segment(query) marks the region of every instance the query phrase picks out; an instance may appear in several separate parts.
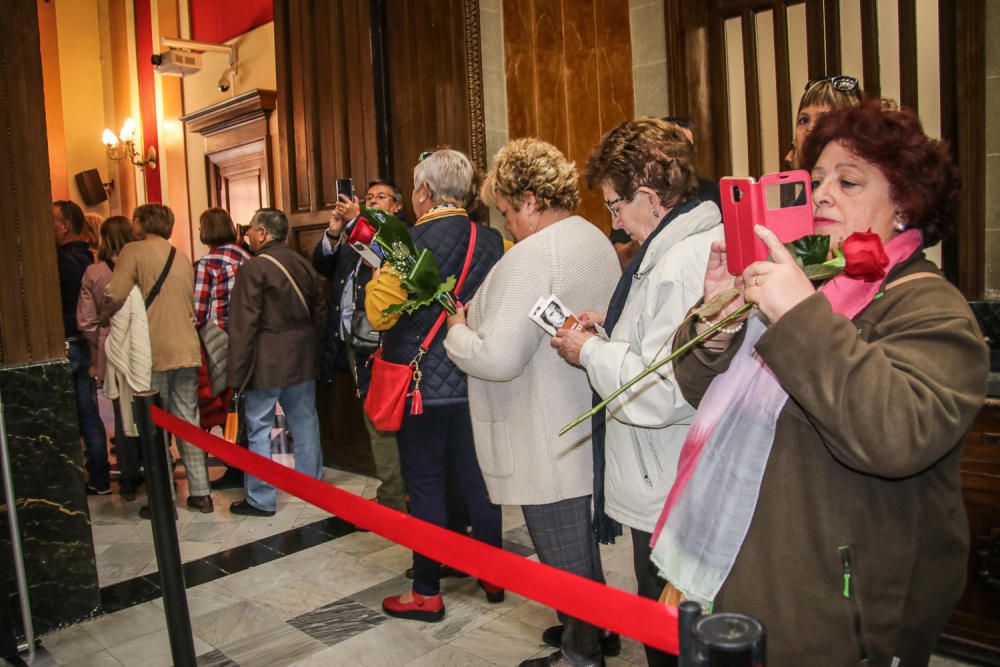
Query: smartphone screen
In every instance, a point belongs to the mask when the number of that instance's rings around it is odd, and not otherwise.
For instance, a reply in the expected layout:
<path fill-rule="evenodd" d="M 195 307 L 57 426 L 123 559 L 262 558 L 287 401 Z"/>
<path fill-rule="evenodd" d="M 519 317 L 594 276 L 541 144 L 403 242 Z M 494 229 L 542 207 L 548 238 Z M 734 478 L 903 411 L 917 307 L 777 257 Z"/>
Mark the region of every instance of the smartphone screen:
<path fill-rule="evenodd" d="M 340 195 L 345 195 L 349 200 L 353 200 L 354 193 L 352 179 L 350 178 L 344 178 L 342 179 L 337 179 L 336 184 L 336 189 L 338 201 L 340 200 Z"/>

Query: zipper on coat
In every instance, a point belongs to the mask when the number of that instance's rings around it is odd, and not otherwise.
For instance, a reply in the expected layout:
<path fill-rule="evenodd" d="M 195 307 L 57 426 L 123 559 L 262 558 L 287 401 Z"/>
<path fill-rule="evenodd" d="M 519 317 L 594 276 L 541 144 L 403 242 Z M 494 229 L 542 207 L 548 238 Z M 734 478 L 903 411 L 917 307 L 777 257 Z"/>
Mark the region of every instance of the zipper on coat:
<path fill-rule="evenodd" d="M 843 580 L 842 596 L 848 600 L 852 616 L 853 629 L 858 643 L 860 653 L 859 658 L 860 662 L 868 663 L 868 656 L 862 632 L 861 616 L 853 581 L 853 571 L 849 546 L 839 546 L 838 550 L 841 560 Z"/>
<path fill-rule="evenodd" d="M 645 432 L 646 437 L 652 457 L 656 466 L 660 473 L 664 473 L 664 469 L 661 463 L 658 455 L 656 451 L 655 443 L 651 434 L 648 429 Z"/>
<path fill-rule="evenodd" d="M 642 448 L 640 443 L 637 439 L 633 439 L 635 453 L 640 472 L 644 480 L 648 486 L 652 487 L 653 483 L 642 455 Z"/>

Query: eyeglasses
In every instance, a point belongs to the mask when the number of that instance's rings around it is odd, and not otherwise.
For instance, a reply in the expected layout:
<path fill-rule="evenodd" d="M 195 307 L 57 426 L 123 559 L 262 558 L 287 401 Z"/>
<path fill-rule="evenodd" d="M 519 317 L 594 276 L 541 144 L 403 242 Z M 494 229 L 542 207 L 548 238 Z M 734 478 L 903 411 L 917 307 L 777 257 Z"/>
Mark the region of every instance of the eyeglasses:
<path fill-rule="evenodd" d="M 808 91 L 818 84 L 827 83 L 838 92 L 859 94 L 859 82 L 855 77 L 843 75 L 836 75 L 834 76 L 812 79 L 808 81 L 805 87 L 805 91 Z"/>
<path fill-rule="evenodd" d="M 386 193 L 378 193 L 372 194 L 370 193 L 365 195 L 364 200 L 366 202 L 380 201 L 384 201 L 394 198 Z"/>
<path fill-rule="evenodd" d="M 629 201 L 626 197 L 620 196 L 612 201 L 605 200 L 604 203 L 607 209 L 613 217 L 618 217 L 619 211 L 615 207 L 621 203 Z"/>

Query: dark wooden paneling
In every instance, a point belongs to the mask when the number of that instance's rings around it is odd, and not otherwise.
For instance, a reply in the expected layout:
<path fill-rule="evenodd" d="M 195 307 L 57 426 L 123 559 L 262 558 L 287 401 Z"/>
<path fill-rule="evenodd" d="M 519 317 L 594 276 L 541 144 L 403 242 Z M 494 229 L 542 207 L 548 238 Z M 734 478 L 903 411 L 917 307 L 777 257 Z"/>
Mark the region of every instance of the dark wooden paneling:
<path fill-rule="evenodd" d="M 65 356 L 52 215 L 37 8 L 35 2 L 24 0 L 5 4 L 0 14 L 0 111 L 0 151 L 4 164 L 0 172 L 0 228 L 4 241 L 0 246 L 0 366 L 57 359 Z"/>
<path fill-rule="evenodd" d="M 628 2 L 624 0 L 596 0 L 592 2 L 575 2 L 571 0 L 535 0 L 528 2 L 505 0 L 503 4 L 505 57 L 507 74 L 508 131 L 511 138 L 535 136 L 554 144 L 582 169 L 590 152 L 605 132 L 634 116 L 634 102 Z M 582 201 L 577 213 L 608 231 L 610 223 L 600 192 L 591 192 L 581 181 Z"/>
<path fill-rule="evenodd" d="M 775 48 L 775 70 L 778 116 L 778 156 L 784 166 L 783 159 L 788 149 L 790 139 L 793 135 L 793 122 L 789 111 L 792 107 L 792 94 L 790 81 L 787 14 L 787 10 L 779 4 L 772 13 Z"/>
<path fill-rule="evenodd" d="M 806 0 L 807 45 L 808 53 L 808 74 L 810 79 L 820 78 L 828 74 L 826 64 L 825 13 L 823 0 Z"/>
<path fill-rule="evenodd" d="M 409 197 L 411 193 L 413 168 L 420 152 L 442 146 L 447 146 L 466 153 L 480 166 L 484 165 L 484 127 L 482 118 L 481 67 L 478 63 L 479 38 L 478 29 L 478 5 L 467 0 L 395 0 L 384 7 L 383 25 L 389 96 L 387 103 L 393 152 L 393 178 L 403 191 L 406 214 L 412 220 Z"/>
<path fill-rule="evenodd" d="M 763 173 L 763 162 L 761 134 L 761 117 L 760 94 L 758 82 L 758 74 L 756 16 L 753 10 L 747 9 L 742 12 L 741 18 L 744 76 L 746 113 L 747 119 L 748 148 L 749 168 L 752 175 L 759 175 Z"/>
<path fill-rule="evenodd" d="M 899 42 L 899 57 L 900 69 L 901 103 L 914 109 L 918 109 L 918 78 L 916 8 L 915 0 L 898 0 Z"/>
<path fill-rule="evenodd" d="M 378 169 L 372 52 L 369 39 L 370 25 L 368 0 L 338 0 L 331 2 L 313 3 L 306 0 L 275 0 L 275 33 L 278 89 L 280 149 L 279 158 L 283 201 L 279 204 L 287 212 L 292 227 L 325 222 L 336 199 L 335 179 L 350 177 L 361 187 Z"/>
<path fill-rule="evenodd" d="M 880 76 L 880 64 L 878 48 L 878 23 L 877 0 L 861 0 L 861 29 L 864 89 L 866 96 L 873 98 L 881 97 Z"/>
<path fill-rule="evenodd" d="M 954 235 L 944 241 L 942 250 L 943 268 L 949 279 L 970 299 L 981 299 L 985 289 L 985 100 L 985 8 L 981 2 L 959 3 L 942 2 L 940 6 L 941 82 L 941 118 L 942 136 L 950 142 L 958 165 L 962 187 L 962 200 Z"/>
<path fill-rule="evenodd" d="M 841 74 L 841 33 L 839 0 L 824 0 L 824 24 L 825 68 L 828 75 Z"/>
<path fill-rule="evenodd" d="M 965 450 L 961 464 L 963 492 L 970 530 L 970 549 L 966 588 L 942 636 L 939 648 L 994 665 L 1000 658 L 1000 558 L 1000 400 L 988 399 L 965 441 Z"/>

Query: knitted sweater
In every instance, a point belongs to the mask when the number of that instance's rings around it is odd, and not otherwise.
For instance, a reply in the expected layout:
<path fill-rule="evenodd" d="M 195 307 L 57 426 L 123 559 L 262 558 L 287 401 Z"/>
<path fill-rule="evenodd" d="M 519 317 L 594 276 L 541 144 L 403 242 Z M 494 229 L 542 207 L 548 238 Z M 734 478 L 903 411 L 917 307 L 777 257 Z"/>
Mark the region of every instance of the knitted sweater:
<path fill-rule="evenodd" d="M 504 504 L 543 504 L 589 495 L 592 491 L 592 459 L 589 421 L 560 437 L 558 430 L 591 407 L 591 392 L 585 371 L 564 362 L 550 345 L 550 337 L 528 317 L 536 299 L 554 294 L 574 312 L 605 310 L 621 271 L 614 250 L 604 235 L 585 219 L 573 215 L 520 241 L 500 260 L 486 278 L 468 309 L 468 326 L 454 326 L 443 343 L 451 360 L 468 375 L 468 391 L 477 455 L 492 502 Z"/>

